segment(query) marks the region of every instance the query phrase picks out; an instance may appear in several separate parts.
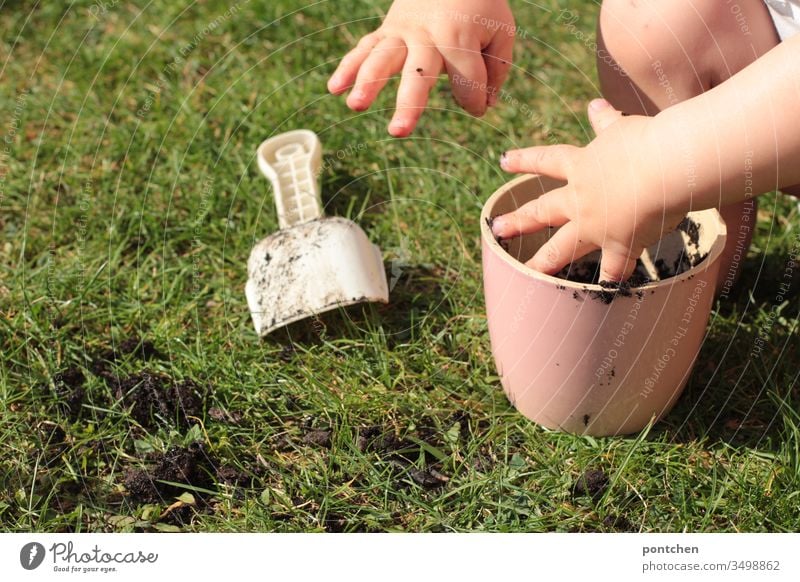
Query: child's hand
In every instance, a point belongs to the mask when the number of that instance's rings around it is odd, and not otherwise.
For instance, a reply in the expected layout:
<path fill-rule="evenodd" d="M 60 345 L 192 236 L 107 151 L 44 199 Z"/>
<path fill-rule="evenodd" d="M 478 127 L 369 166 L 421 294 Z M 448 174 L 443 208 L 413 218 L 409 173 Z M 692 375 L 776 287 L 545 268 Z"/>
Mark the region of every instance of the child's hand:
<path fill-rule="evenodd" d="M 338 95 L 353 87 L 346 104 L 352 109 L 360 112 L 368 108 L 391 76 L 402 71 L 401 83 L 397 94 L 396 111 L 389 126 L 389 132 L 396 137 L 404 137 L 412 132 L 427 103 L 429 93 L 441 72 L 445 69 L 449 75 L 452 91 L 458 103 L 471 114 L 479 116 L 496 100 L 497 90 L 502 86 L 511 65 L 515 26 L 514 19 L 506 0 L 395 0 L 380 28 L 362 38 L 356 47 L 345 56 L 328 83 L 329 91 Z"/>
<path fill-rule="evenodd" d="M 676 167 L 661 168 L 660 146 L 675 148 L 667 144 L 659 144 L 651 125 L 654 119 L 641 116 L 624 117 L 604 100 L 594 100 L 589 107 L 589 118 L 598 137 L 584 148 L 567 145 L 536 147 L 506 152 L 500 162 L 506 171 L 542 174 L 567 181 L 565 186 L 549 192 L 511 213 L 495 218 L 492 229 L 496 237 L 507 238 L 537 231 L 548 226 L 562 226 L 527 264 L 538 271 L 553 274 L 569 263 L 597 249 L 602 249 L 600 279 L 608 281 L 624 281 L 634 270 L 636 261 L 645 248 L 661 239 L 664 234 L 674 229 L 689 210 L 690 196 L 686 196 L 686 175 Z"/>

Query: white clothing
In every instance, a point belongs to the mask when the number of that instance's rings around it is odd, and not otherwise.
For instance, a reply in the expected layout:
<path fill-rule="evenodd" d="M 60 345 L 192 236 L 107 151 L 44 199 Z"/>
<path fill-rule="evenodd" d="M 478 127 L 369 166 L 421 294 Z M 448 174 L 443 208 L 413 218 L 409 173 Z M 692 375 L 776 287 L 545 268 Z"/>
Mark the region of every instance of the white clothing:
<path fill-rule="evenodd" d="M 781 41 L 784 41 L 800 32 L 800 0 L 764 0 L 772 18 Z"/>

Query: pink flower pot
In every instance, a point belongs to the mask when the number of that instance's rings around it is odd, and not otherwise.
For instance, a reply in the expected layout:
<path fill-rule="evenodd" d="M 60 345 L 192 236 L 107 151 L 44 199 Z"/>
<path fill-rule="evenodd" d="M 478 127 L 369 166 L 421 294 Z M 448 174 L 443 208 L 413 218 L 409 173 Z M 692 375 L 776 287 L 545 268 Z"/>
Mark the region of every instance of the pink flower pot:
<path fill-rule="evenodd" d="M 508 252 L 494 239 L 487 219 L 506 213 L 562 184 L 541 176 L 523 176 L 498 189 L 485 204 L 481 216 L 484 289 L 492 351 L 503 387 L 511 403 L 525 416 L 547 428 L 598 436 L 635 433 L 669 412 L 686 384 L 704 337 L 713 300 L 726 234 L 726 226 L 715 209 L 689 214 L 696 225 L 694 250 L 708 255 L 700 263 L 677 276 L 614 293 L 598 285 L 573 282 L 536 272 L 523 264 L 551 235 L 545 231 L 507 241 Z M 672 260 L 676 240 L 682 249 L 687 238 L 676 231 L 648 250 L 652 260 Z"/>

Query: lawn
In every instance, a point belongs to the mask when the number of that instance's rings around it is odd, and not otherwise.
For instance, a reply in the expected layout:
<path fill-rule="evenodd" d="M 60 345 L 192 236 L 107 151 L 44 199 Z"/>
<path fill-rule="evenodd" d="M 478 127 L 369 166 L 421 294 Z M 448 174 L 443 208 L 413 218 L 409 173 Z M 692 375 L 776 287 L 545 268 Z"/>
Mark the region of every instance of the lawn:
<path fill-rule="evenodd" d="M 561 1 L 512 2 L 521 31 L 512 74 L 499 105 L 477 121 L 458 108 L 441 82 L 418 129 L 410 139 L 391 139 L 385 131 L 395 95 L 389 90 L 369 112 L 353 113 L 325 90 L 326 79 L 349 46 L 377 25 L 388 2 L 316 2 L 304 8 L 286 0 L 168 2 L 7 2 L 0 7 L 0 354 L 0 528 L 7 531 L 797 531 L 800 526 L 800 353 L 797 338 L 800 275 L 780 298 L 776 286 L 800 246 L 796 204 L 777 193 L 761 197 L 759 229 L 737 288 L 716 304 L 698 363 L 679 404 L 664 420 L 641 434 L 625 438 L 578 437 L 544 430 L 519 415 L 505 398 L 492 362 L 482 294 L 478 217 L 483 201 L 508 178 L 496 163 L 502 150 L 526 144 L 589 141 L 585 104 L 597 94 L 592 42 L 597 6 L 572 3 L 580 18 L 565 27 Z M 255 147 L 270 135 L 297 128 L 313 128 L 325 144 L 323 195 L 327 213 L 354 218 L 382 250 L 392 291 L 389 305 L 363 305 L 337 311 L 258 340 L 244 298 L 247 256 L 255 242 L 278 228 L 270 188 L 254 164 Z"/>

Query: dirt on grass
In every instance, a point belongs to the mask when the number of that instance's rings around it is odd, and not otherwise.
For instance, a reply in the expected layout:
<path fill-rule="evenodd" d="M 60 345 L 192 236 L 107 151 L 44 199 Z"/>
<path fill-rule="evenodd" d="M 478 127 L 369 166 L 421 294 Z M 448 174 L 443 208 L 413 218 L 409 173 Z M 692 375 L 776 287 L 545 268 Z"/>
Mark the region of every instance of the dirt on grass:
<path fill-rule="evenodd" d="M 330 448 L 331 444 L 332 431 L 327 429 L 315 429 L 307 432 L 303 438 L 303 443 L 323 448 Z"/>
<path fill-rule="evenodd" d="M 124 484 L 132 500 L 142 503 L 155 503 L 170 500 L 184 492 L 184 488 L 169 483 L 174 483 L 209 489 L 214 486 L 215 465 L 206 452 L 202 443 L 194 443 L 185 448 L 177 447 L 170 448 L 166 453 L 153 456 L 154 465 L 151 470 L 135 469 L 128 469 L 124 478 Z"/>
<path fill-rule="evenodd" d="M 84 385 L 86 380 L 85 376 L 79 368 L 74 366 L 57 373 L 53 378 L 53 382 L 58 400 L 58 407 L 71 421 L 75 421 L 80 415 L 82 405 L 85 395 Z"/>
<path fill-rule="evenodd" d="M 93 374 L 105 380 L 111 389 L 113 398 L 125 409 L 129 410 L 131 417 L 148 430 L 161 426 L 174 426 L 180 428 L 186 428 L 203 416 L 205 409 L 204 405 L 208 390 L 200 386 L 190 379 L 177 381 L 164 374 L 143 369 L 126 376 L 115 373 L 111 368 L 127 356 L 143 362 L 163 357 L 151 341 L 141 339 L 138 335 L 131 335 L 115 347 L 100 351 L 92 360 L 90 368 Z"/>
<path fill-rule="evenodd" d="M 124 358 L 144 362 L 163 357 L 153 343 L 132 335 L 114 347 L 101 350 L 92 360 L 90 367 L 92 373 L 105 381 L 110 390 L 111 406 L 114 402 L 145 429 L 185 429 L 201 421 L 206 411 L 206 401 L 211 389 L 200 385 L 191 379 L 175 379 L 166 374 L 144 369 L 125 374 L 117 371 L 116 367 Z M 129 468 L 123 472 L 123 481 L 129 502 L 138 505 L 148 503 L 165 503 L 169 506 L 159 520 L 178 525 L 187 524 L 195 511 L 206 510 L 211 496 L 208 492 L 215 492 L 222 486 L 242 488 L 250 486 L 258 476 L 258 471 L 242 470 L 232 465 L 219 462 L 210 455 L 203 443 L 197 442 L 185 447 L 175 446 L 163 453 L 148 454 L 140 458 L 147 468 Z M 79 407 L 84 395 L 85 376 L 79 368 L 71 368 L 54 376 L 54 384 L 62 400 L 61 405 L 72 411 Z M 242 414 L 215 407 L 208 410 L 209 420 L 234 425 L 242 423 Z M 188 490 L 196 500 L 192 506 L 175 502 L 177 497 Z M 63 430 L 58 434 L 48 436 L 48 441 L 62 441 Z"/>
<path fill-rule="evenodd" d="M 417 442 L 409 438 L 398 438 L 393 430 L 377 425 L 360 428 L 356 440 L 356 446 L 359 452 L 371 455 L 377 455 L 379 462 L 387 465 L 395 471 L 398 478 L 398 487 L 408 485 L 401 480 L 406 477 L 416 484 L 426 489 L 435 489 L 446 484 L 450 479 L 435 468 L 440 464 L 439 460 Z M 331 449 L 334 432 L 328 428 L 313 428 L 309 425 L 300 442 L 296 442 L 287 434 L 277 435 L 272 442 L 273 448 L 278 451 L 291 451 L 303 446 L 324 449 Z M 431 427 L 419 426 L 415 432 L 415 436 L 418 440 L 430 443 L 438 447 L 442 445 L 437 439 L 436 431 Z M 424 468 L 420 469 L 416 465 L 421 453 L 424 457 Z"/>
<path fill-rule="evenodd" d="M 164 373 L 142 368 L 126 374 L 118 369 L 123 359 L 144 362 L 161 357 L 153 344 L 133 335 L 112 349 L 105 349 L 97 353 L 90 365 L 91 372 L 105 382 L 109 389 L 106 393 L 104 405 L 115 405 L 145 429 L 186 429 L 204 417 L 213 422 L 241 425 L 243 414 L 216 406 L 206 410 L 206 400 L 210 390 L 189 379 L 176 379 Z M 130 466 L 121 473 L 126 501 L 134 505 L 159 504 L 166 507 L 157 520 L 181 526 L 188 524 L 196 513 L 212 510 L 214 495 L 224 487 L 232 487 L 238 496 L 260 479 L 259 467 L 245 463 L 246 469 L 217 461 L 209 452 L 210 445 L 197 442 L 187 446 L 173 446 L 163 453 L 151 453 L 140 457 L 136 466 Z M 441 461 L 419 442 L 427 443 L 434 447 L 443 447 L 440 431 L 431 419 L 419 419 L 412 437 L 400 438 L 393 429 L 382 426 L 367 427 L 359 431 L 356 444 L 360 451 L 377 455 L 376 462 L 392 472 L 397 489 L 416 485 L 429 491 L 447 485 L 449 478 L 440 472 Z M 85 394 L 86 377 L 81 368 L 73 367 L 59 372 L 52 381 L 63 409 L 73 416 L 79 413 Z M 294 443 L 288 435 L 280 435 L 273 443 L 277 449 L 308 447 L 330 449 L 333 445 L 334 430 L 310 420 L 305 421 L 303 435 Z M 60 457 L 66 438 L 65 432 L 57 423 L 42 425 L 42 440 L 54 458 Z M 330 531 L 342 531 L 347 525 L 340 516 L 332 513 L 324 526 Z M 193 503 L 182 503 L 176 499 L 185 492 L 192 493 Z M 461 422 L 469 425 L 468 415 L 445 423 Z M 286 350 L 286 357 L 292 357 L 295 352 Z"/>
<path fill-rule="evenodd" d="M 128 409 L 131 417 L 146 428 L 155 428 L 160 425 L 168 425 L 186 428 L 203 416 L 203 402 L 205 395 L 198 385 L 189 379 L 177 382 L 164 375 L 144 371 L 122 378 L 117 377 L 112 383 L 113 395 L 123 408 Z"/>
<path fill-rule="evenodd" d="M 618 515 L 610 514 L 603 519 L 603 526 L 609 530 L 616 532 L 624 532 L 629 533 L 638 531 L 636 527 L 632 524 L 628 518 L 623 515 Z"/>
<path fill-rule="evenodd" d="M 425 489 L 434 489 L 443 487 L 450 479 L 438 471 L 436 467 L 438 460 L 427 449 L 422 449 L 425 459 L 425 467 L 421 469 L 416 466 L 415 462 L 420 453 L 420 445 L 410 439 L 400 439 L 394 433 L 379 426 L 370 426 L 360 430 L 357 439 L 357 446 L 360 451 L 366 453 L 377 453 L 381 460 L 396 469 L 400 477 L 407 476 L 411 481 Z M 432 430 L 421 427 L 418 431 L 418 438 L 423 441 L 432 440 Z"/>
<path fill-rule="evenodd" d="M 574 482 L 572 489 L 573 496 L 577 497 L 587 495 L 596 500 L 600 498 L 605 492 L 609 484 L 609 478 L 603 470 L 594 468 L 589 468 Z"/>
<path fill-rule="evenodd" d="M 115 363 L 127 356 L 137 359 L 142 360 L 163 359 L 162 355 L 156 348 L 152 341 L 142 339 L 140 336 L 134 334 L 129 336 L 117 345 L 102 351 L 94 359 L 95 364 L 106 362 Z"/>
<path fill-rule="evenodd" d="M 150 467 L 146 469 L 127 469 L 124 475 L 124 486 L 128 493 L 128 500 L 135 505 L 158 503 L 170 505 L 162 517 L 166 522 L 184 525 L 190 521 L 193 511 L 202 511 L 207 509 L 211 493 L 218 490 L 219 485 L 238 487 L 247 487 L 251 485 L 255 476 L 228 464 L 221 464 L 209 454 L 202 443 L 197 442 L 185 447 L 172 447 L 165 453 L 152 454 L 147 457 Z M 176 498 L 187 491 L 192 494 L 195 501 L 193 506 L 174 503 Z"/>

